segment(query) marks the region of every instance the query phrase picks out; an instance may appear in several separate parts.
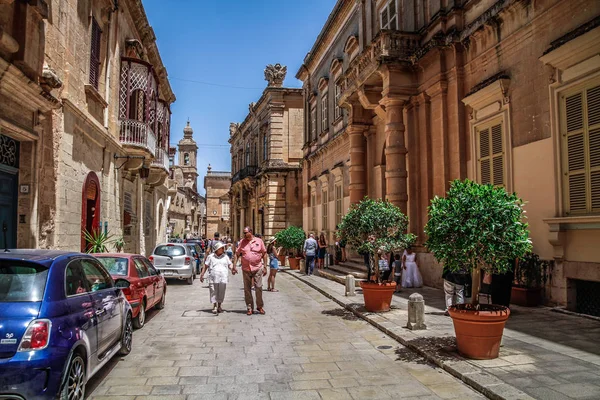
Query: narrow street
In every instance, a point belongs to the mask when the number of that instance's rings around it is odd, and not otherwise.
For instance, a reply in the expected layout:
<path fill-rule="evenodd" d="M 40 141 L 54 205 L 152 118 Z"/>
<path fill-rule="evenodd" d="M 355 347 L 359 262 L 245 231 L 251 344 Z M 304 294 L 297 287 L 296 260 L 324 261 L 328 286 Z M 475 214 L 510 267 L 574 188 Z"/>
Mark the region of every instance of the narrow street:
<path fill-rule="evenodd" d="M 245 316 L 241 275 L 236 275 L 230 280 L 224 305 L 226 312 L 217 316 L 212 315 L 206 285 L 196 280 L 192 287 L 177 281 L 169 281 L 166 309 L 159 312 L 151 310 L 147 325 L 134 333 L 133 353 L 123 359 L 117 358 L 90 381 L 87 398 L 95 400 L 180 399 L 386 399 L 391 398 L 448 399 L 452 398 L 469 399 L 483 397 L 442 370 L 417 362 L 398 361 L 396 353 L 400 345 L 367 323 L 344 311 L 333 302 L 293 277 L 280 273 L 277 278 L 278 293 L 264 292 L 266 315 Z"/>

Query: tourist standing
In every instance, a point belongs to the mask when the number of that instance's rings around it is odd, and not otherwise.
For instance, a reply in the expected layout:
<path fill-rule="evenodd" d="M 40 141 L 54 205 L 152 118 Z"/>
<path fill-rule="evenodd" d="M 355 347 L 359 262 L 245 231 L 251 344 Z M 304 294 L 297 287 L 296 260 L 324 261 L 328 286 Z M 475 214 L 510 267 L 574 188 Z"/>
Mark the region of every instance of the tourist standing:
<path fill-rule="evenodd" d="M 265 314 L 262 293 L 262 277 L 267 274 L 264 258 L 266 251 L 264 243 L 261 239 L 253 236 L 253 230 L 249 227 L 245 227 L 243 231 L 244 237 L 240 242 L 236 250 L 236 258 L 241 257 L 244 287 L 245 300 L 247 307 L 247 315 L 252 315 L 254 308 L 254 299 L 252 293 L 252 285 L 255 289 L 257 312 L 263 315 Z M 232 273 L 237 273 L 235 265 Z"/>
<path fill-rule="evenodd" d="M 267 247 L 267 254 L 269 258 L 269 266 L 268 287 L 267 291 L 275 292 L 279 292 L 275 287 L 275 278 L 279 268 L 278 252 L 276 246 L 276 239 L 273 239 Z"/>
<path fill-rule="evenodd" d="M 322 232 L 319 237 L 318 246 L 318 269 L 323 269 L 324 265 L 324 260 L 326 255 L 327 249 L 327 241 L 326 241 L 324 233 Z"/>
<path fill-rule="evenodd" d="M 207 257 L 201 272 L 200 275 L 200 281 L 204 282 L 204 275 L 208 270 L 209 278 L 209 290 L 210 300 L 213 305 L 212 313 L 217 314 L 224 311 L 222 309 L 222 304 L 225 298 L 226 286 L 228 282 L 228 276 L 229 270 L 232 270 L 233 265 L 231 261 L 224 253 L 224 244 L 219 242 L 214 245 L 214 252 Z"/>
<path fill-rule="evenodd" d="M 317 254 L 318 248 L 318 244 L 314 237 L 314 233 L 311 233 L 304 243 L 303 250 L 306 263 L 306 275 L 309 276 L 313 274 L 314 266 L 314 261 Z"/>
<path fill-rule="evenodd" d="M 446 307 L 445 314 L 448 315 L 448 308 L 453 305 L 465 303 L 465 296 L 464 292 L 465 288 L 465 284 L 471 280 L 470 274 L 465 273 L 455 272 L 453 273 L 444 267 L 443 275 L 442 276 L 444 280 L 444 288 Z"/>

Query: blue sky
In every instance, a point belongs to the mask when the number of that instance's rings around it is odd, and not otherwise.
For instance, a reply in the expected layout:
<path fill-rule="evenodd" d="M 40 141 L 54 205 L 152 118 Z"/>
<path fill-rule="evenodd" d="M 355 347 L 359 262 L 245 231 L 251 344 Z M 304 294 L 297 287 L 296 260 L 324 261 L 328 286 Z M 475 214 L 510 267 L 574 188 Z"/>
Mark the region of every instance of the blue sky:
<path fill-rule="evenodd" d="M 189 116 L 198 148 L 199 191 L 203 194 L 203 177 L 210 162 L 213 170 L 230 171 L 229 134 L 229 122 L 242 122 L 248 112 L 248 104 L 259 99 L 267 83 L 264 79 L 264 67 L 268 64 L 280 63 L 287 66 L 288 70 L 284 85 L 290 87 L 301 87 L 301 82 L 295 79 L 295 75 L 323 26 L 336 1 L 327 0 L 143 0 L 148 19 L 155 32 L 160 53 L 168 72 L 170 82 L 177 99 L 172 108 L 171 144 L 175 144 L 183 137 L 183 129 Z M 214 85 L 197 83 L 204 82 Z"/>

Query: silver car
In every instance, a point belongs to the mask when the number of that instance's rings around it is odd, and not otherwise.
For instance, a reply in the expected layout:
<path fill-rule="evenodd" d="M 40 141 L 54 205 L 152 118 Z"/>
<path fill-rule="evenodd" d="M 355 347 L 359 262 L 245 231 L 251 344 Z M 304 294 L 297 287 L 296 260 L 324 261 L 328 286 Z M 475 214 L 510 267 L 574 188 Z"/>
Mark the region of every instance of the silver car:
<path fill-rule="evenodd" d="M 181 280 L 185 279 L 189 285 L 192 285 L 196 274 L 195 267 L 196 261 L 190 248 L 184 244 L 172 243 L 164 243 L 156 246 L 152 255 L 148 258 L 158 270 L 160 270 L 165 278 L 177 278 Z"/>

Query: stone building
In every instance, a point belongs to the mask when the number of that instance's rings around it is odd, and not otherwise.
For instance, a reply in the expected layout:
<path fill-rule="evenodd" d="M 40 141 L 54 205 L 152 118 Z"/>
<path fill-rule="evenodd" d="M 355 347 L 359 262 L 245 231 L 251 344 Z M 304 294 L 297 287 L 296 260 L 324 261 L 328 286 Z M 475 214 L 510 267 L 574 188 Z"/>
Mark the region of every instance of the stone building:
<path fill-rule="evenodd" d="M 204 184 L 206 200 L 206 209 L 205 228 L 204 232 L 207 238 L 212 238 L 216 231 L 223 237 L 231 235 L 230 217 L 230 202 L 229 193 L 231 186 L 231 172 L 213 171 L 209 163 L 206 176 L 204 178 Z"/>
<path fill-rule="evenodd" d="M 178 143 L 177 148 L 171 148 L 169 154 L 171 177 L 168 183 L 169 188 L 168 209 L 168 234 L 173 237 L 187 238 L 192 237 L 200 237 L 204 234 L 205 198 L 198 193 L 197 186 L 197 153 L 198 147 L 193 138 L 193 131 L 188 120 L 184 132 L 184 136 Z M 175 164 L 175 156 L 179 155 L 178 162 Z"/>
<path fill-rule="evenodd" d="M 599 225 L 600 189 L 597 156 L 600 152 L 600 60 L 600 2 L 593 0 L 359 0 L 339 0 L 296 76 L 304 82 L 305 98 L 304 226 L 312 230 L 325 230 L 333 226 L 320 210 L 339 210 L 337 201 L 341 201 L 341 213 L 364 196 L 388 199 L 410 216 L 410 231 L 418 235 L 418 261 L 426 284 L 440 287 L 441 268 L 423 246 L 428 203 L 435 195 L 444 196 L 451 180 L 468 178 L 517 192 L 525 201 L 534 249 L 542 258 L 554 260 L 546 293 L 547 301 L 585 312 L 599 309 L 600 275 Z"/>
<path fill-rule="evenodd" d="M 165 236 L 168 159 L 170 104 L 175 100 L 150 27 L 140 0 L 80 2 L 75 0 L 30 2 L 6 0 L 0 3 L 0 69 L 2 165 L 3 192 L 0 206 L 11 246 L 84 250 L 86 245 L 82 232 L 102 229 L 125 239 L 125 251 L 144 253 L 150 252 L 157 239 Z"/>
<path fill-rule="evenodd" d="M 280 230 L 292 225 L 302 226 L 302 190 L 301 175 L 303 120 L 303 107 L 302 90 L 282 87 L 287 68 L 277 64 L 266 66 L 265 75 L 268 85 L 257 103 L 250 104 L 249 113 L 241 124 L 231 123 L 230 128 L 230 138 L 232 162 L 231 214 L 234 236 L 241 237 L 244 226 L 251 226 L 255 233 L 260 233 L 268 239 Z"/>

